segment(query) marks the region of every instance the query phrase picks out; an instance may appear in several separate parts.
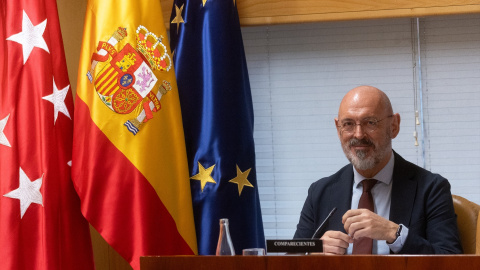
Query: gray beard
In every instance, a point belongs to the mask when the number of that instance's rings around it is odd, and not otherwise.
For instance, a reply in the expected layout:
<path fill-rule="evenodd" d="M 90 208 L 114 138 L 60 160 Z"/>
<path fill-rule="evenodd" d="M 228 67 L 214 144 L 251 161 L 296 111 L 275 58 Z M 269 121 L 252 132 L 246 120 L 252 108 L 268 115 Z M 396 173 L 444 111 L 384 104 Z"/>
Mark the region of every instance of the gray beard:
<path fill-rule="evenodd" d="M 348 152 L 347 157 L 348 159 L 353 165 L 357 170 L 366 170 L 374 168 L 376 165 L 380 163 L 380 159 L 376 156 L 366 157 L 366 152 L 362 150 L 357 150 L 354 155 L 350 152 Z"/>
<path fill-rule="evenodd" d="M 350 150 L 350 146 L 357 144 L 360 140 L 354 139 L 350 140 L 346 145 L 342 145 L 343 150 L 347 158 L 357 170 L 368 170 L 373 168 L 380 163 L 389 152 L 390 147 L 389 149 L 388 145 L 391 145 L 391 140 L 389 135 L 386 139 L 385 144 L 380 147 L 380 149 L 372 142 L 368 140 L 366 143 L 374 146 L 373 155 L 367 158 L 367 152 L 362 150 L 356 150 L 354 154 Z"/>

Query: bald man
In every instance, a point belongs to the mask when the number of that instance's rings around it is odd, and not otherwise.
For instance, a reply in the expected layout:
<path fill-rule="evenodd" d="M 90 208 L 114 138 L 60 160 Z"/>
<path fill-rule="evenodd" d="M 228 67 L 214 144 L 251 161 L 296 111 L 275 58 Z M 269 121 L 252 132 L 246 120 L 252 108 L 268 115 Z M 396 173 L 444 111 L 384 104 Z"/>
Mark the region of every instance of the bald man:
<path fill-rule="evenodd" d="M 352 254 L 357 240 L 373 239 L 373 246 L 368 250 L 375 254 L 454 254 L 462 252 L 450 189 L 448 181 L 440 175 L 432 173 L 405 160 L 392 150 L 392 140 L 398 135 L 400 128 L 400 114 L 394 113 L 389 99 L 384 92 L 372 86 L 360 86 L 349 91 L 341 102 L 335 124 L 342 148 L 350 163 L 331 176 L 320 179 L 311 185 L 293 238 L 311 238 L 318 227 L 333 208 L 338 208 L 321 235 L 325 254 Z M 358 207 L 365 179 L 376 179 L 370 192 L 373 198 L 373 211 Z"/>

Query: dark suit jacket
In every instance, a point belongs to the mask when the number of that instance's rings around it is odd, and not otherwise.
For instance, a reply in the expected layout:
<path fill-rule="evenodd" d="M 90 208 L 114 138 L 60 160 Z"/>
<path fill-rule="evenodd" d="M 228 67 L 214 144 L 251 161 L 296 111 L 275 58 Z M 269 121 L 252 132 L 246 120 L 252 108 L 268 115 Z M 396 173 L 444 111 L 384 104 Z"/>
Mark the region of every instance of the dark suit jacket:
<path fill-rule="evenodd" d="M 391 197 L 390 220 L 396 223 L 405 225 L 409 230 L 408 237 L 400 253 L 405 254 L 429 254 L 462 253 L 462 251 L 450 189 L 450 185 L 447 180 L 438 174 L 434 174 L 405 160 L 401 156 L 394 152 L 395 161 L 392 181 L 393 183 Z M 331 176 L 318 180 L 311 185 L 298 223 L 294 238 L 311 238 L 316 229 L 326 217 L 333 207 L 337 207 L 337 210 L 330 220 L 325 230 L 335 230 L 345 232 L 342 222 L 342 215 L 351 208 L 353 181 L 353 168 L 350 163 Z"/>

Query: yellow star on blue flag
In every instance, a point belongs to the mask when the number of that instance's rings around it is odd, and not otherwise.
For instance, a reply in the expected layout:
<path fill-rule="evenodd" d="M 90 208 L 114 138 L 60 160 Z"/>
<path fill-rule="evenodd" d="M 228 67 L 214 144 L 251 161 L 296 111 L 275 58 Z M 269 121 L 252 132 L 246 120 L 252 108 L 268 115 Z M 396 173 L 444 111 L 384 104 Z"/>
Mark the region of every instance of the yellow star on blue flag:
<path fill-rule="evenodd" d="M 215 166 L 216 165 L 213 165 L 210 167 L 206 169 L 204 168 L 200 162 L 198 162 L 199 173 L 191 177 L 190 179 L 199 180 L 201 183 L 201 191 L 203 192 L 206 183 L 215 183 L 216 185 L 216 181 L 212 178 L 211 174 Z"/>
<path fill-rule="evenodd" d="M 246 186 L 250 187 L 254 187 L 248 180 L 247 178 L 250 172 L 251 168 L 243 172 L 240 169 L 237 164 L 236 168 L 237 170 L 237 176 L 229 181 L 230 183 L 234 183 L 238 185 L 238 189 L 239 195 L 240 196 L 244 187 Z"/>

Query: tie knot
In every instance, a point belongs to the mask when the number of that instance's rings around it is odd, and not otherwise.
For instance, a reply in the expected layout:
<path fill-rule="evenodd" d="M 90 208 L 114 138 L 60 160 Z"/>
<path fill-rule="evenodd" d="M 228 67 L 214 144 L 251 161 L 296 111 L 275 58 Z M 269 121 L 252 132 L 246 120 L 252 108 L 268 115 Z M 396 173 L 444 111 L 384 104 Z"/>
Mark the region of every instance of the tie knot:
<path fill-rule="evenodd" d="M 366 179 L 362 181 L 363 187 L 363 192 L 370 192 L 373 187 L 377 182 L 377 180 L 375 179 Z"/>

